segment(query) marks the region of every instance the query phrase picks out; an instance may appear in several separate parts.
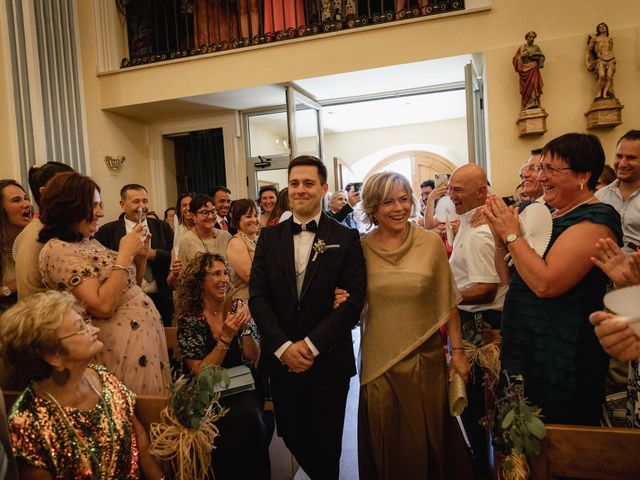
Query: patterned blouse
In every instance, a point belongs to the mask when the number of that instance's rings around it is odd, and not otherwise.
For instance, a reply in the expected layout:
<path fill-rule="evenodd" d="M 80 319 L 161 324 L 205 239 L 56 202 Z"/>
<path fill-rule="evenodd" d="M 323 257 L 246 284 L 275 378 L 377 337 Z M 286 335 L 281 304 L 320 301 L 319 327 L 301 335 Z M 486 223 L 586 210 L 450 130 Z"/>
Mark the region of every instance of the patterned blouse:
<path fill-rule="evenodd" d="M 215 347 L 217 342 L 214 338 L 206 318 L 202 312 L 195 315 L 185 315 L 179 319 L 177 333 L 180 355 L 182 359 L 203 360 Z M 241 338 L 238 334 L 236 337 L 237 341 L 230 342 L 230 349 L 225 356 L 221 366 L 225 368 L 229 368 L 244 364 L 251 366 L 251 362 L 246 361 L 243 357 L 240 346 Z M 249 324 L 253 336 L 258 340 L 257 326 L 252 320 Z"/>
<path fill-rule="evenodd" d="M 49 472 L 55 479 L 121 479 L 136 480 L 140 478 L 139 463 L 139 454 L 133 421 L 135 401 L 135 395 L 104 367 L 97 365 L 90 365 L 98 374 L 102 385 L 103 395 L 94 408 L 88 411 L 64 406 L 64 416 L 53 401 L 36 395 L 32 384 L 26 388 L 13 406 L 9 419 L 9 428 L 15 456 L 26 465 Z"/>

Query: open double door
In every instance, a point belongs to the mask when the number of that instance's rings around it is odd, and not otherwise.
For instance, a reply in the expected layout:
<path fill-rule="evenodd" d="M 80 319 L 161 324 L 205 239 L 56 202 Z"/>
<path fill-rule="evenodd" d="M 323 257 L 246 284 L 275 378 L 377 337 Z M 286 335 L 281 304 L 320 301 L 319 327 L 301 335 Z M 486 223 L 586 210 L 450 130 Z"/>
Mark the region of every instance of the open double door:
<path fill-rule="evenodd" d="M 279 190 L 287 186 L 287 168 L 291 159 L 301 155 L 312 155 L 323 159 L 322 106 L 287 84 L 284 88 L 286 106 L 255 112 L 245 113 L 248 188 L 249 196 L 257 197 L 258 190 L 265 185 L 274 184 Z"/>
<path fill-rule="evenodd" d="M 322 159 L 326 164 L 329 159 L 324 158 L 324 140 L 322 120 L 322 106 L 290 85 L 284 85 L 285 106 L 244 113 L 244 119 L 247 159 L 247 183 L 249 196 L 256 198 L 261 186 L 274 184 L 279 190 L 287 186 L 287 168 L 291 159 L 301 155 L 312 155 Z M 465 66 L 466 109 L 469 163 L 477 163 L 487 170 L 487 164 L 485 134 L 485 119 L 482 78 L 472 61 Z M 343 188 L 342 169 L 349 169 L 337 159 L 333 161 L 337 180 L 335 184 L 336 188 Z M 395 95 L 390 91 L 389 96 Z"/>

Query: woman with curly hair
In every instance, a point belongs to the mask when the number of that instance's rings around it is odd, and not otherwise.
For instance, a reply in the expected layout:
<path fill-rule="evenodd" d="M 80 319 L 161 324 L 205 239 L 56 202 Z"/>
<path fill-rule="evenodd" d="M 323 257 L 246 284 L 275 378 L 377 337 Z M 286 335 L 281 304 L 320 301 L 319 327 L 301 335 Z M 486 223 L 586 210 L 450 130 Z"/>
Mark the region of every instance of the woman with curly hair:
<path fill-rule="evenodd" d="M 176 315 L 178 319 L 178 346 L 188 374 L 197 375 L 205 364 L 228 368 L 247 365 L 254 374 L 260 353 L 257 331 L 245 303 L 240 303 L 236 310 L 232 308 L 232 298 L 229 292 L 230 283 L 229 270 L 223 257 L 214 253 L 205 252 L 197 254 L 185 267 L 179 280 L 176 298 Z M 222 406 L 229 408 L 229 412 L 218 421 L 220 436 L 212 453 L 212 468 L 216 479 L 237 478 L 265 479 L 270 477 L 269 447 L 270 431 L 265 422 L 263 407 L 263 396 L 261 390 L 249 390 L 221 397 L 220 402 Z"/>
<path fill-rule="evenodd" d="M 109 250 L 92 237 L 98 229 L 99 220 L 104 216 L 99 186 L 90 178 L 74 172 L 58 174 L 48 182 L 41 200 L 43 206 L 40 219 L 43 225 L 38 241 L 45 244 L 40 253 L 40 269 L 43 283 L 47 288 L 70 292 L 84 305 L 94 322 L 100 329 L 99 338 L 105 347 L 97 358 L 129 388 L 137 394 L 150 395 L 167 394 L 168 372 L 163 372 L 163 368 L 168 368 L 168 354 L 162 321 L 154 303 L 140 288 L 146 263 L 150 238 L 140 224 L 120 240 L 118 252 Z"/>

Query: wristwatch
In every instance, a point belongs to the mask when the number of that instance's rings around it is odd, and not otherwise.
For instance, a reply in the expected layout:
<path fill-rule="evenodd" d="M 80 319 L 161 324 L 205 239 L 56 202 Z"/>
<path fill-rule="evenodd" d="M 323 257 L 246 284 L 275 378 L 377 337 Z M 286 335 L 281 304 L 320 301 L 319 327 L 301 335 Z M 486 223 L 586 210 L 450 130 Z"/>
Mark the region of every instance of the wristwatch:
<path fill-rule="evenodd" d="M 508 245 L 513 242 L 517 240 L 520 236 L 519 234 L 511 233 L 512 234 L 508 234 L 505 240 L 505 244 Z"/>
<path fill-rule="evenodd" d="M 5 285 L 2 285 L 1 289 L 0 287 L 0 292 L 3 296 L 7 297 L 11 295 L 12 293 L 11 289 Z"/>

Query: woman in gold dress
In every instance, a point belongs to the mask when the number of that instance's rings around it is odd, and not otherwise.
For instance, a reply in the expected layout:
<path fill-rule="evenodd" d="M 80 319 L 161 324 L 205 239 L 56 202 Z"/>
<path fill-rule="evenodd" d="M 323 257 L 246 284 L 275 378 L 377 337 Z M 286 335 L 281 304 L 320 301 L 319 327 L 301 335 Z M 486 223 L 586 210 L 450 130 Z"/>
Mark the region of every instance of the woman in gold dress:
<path fill-rule="evenodd" d="M 468 453 L 455 418 L 449 414 L 447 396 L 447 369 L 439 332 L 441 325 L 447 325 L 453 353 L 449 373 L 458 372 L 466 381 L 470 367 L 464 356 L 459 317 L 456 308 L 460 296 L 455 286 L 445 251 L 439 236 L 409 222 L 409 217 L 415 207 L 410 184 L 403 176 L 395 173 L 380 173 L 372 176 L 366 183 L 362 192 L 363 206 L 367 220 L 376 227 L 361 240 L 367 267 L 367 308 L 362 325 L 362 360 L 358 434 L 360 477 L 370 479 L 462 479 L 471 477 Z"/>

